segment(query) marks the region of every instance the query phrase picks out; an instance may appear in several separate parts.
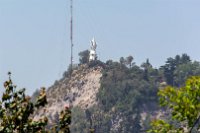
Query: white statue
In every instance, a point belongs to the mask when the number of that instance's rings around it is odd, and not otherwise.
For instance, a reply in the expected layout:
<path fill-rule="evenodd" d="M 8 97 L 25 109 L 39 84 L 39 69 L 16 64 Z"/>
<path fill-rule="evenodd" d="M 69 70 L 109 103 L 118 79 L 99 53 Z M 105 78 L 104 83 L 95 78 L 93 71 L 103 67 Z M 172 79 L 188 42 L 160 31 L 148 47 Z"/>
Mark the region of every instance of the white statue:
<path fill-rule="evenodd" d="M 96 51 L 97 45 L 97 44 L 94 38 L 93 38 L 91 42 L 91 46 L 90 53 L 89 61 L 93 61 L 97 59 Z"/>

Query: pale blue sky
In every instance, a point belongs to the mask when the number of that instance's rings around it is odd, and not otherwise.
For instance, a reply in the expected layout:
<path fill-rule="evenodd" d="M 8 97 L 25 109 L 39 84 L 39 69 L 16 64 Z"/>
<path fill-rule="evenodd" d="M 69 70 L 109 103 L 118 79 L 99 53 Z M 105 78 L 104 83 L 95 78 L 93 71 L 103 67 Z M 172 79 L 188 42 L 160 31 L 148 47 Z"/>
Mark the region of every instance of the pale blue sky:
<path fill-rule="evenodd" d="M 74 26 L 75 62 L 78 62 L 78 52 L 89 48 L 89 41 L 95 36 L 98 46 L 97 50 L 101 60 L 105 61 L 108 59 L 118 60 L 121 56 L 133 55 L 135 62 L 139 65 L 148 58 L 154 67 L 162 66 L 168 57 L 173 57 L 177 54 L 187 53 L 193 60 L 200 60 L 200 1 L 198 0 L 74 0 Z M 26 87 L 29 94 L 41 86 L 50 86 L 57 80 L 62 77 L 62 73 L 66 70 L 69 63 L 70 55 L 69 24 L 70 26 L 70 10 L 69 6 L 70 0 L 0 0 L 0 85 L 7 77 L 6 72 L 10 70 L 13 74 L 13 81 L 20 87 Z"/>

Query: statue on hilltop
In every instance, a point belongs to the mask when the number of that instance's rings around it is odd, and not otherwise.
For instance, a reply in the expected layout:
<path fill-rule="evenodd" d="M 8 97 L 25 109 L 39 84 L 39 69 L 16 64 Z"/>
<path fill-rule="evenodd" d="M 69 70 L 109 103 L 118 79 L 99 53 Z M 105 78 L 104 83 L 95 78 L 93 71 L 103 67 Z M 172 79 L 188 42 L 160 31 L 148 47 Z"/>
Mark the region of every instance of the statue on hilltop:
<path fill-rule="evenodd" d="M 97 44 L 94 38 L 93 38 L 91 42 L 91 44 L 89 56 L 89 61 L 93 61 L 97 59 L 96 48 L 97 48 Z"/>

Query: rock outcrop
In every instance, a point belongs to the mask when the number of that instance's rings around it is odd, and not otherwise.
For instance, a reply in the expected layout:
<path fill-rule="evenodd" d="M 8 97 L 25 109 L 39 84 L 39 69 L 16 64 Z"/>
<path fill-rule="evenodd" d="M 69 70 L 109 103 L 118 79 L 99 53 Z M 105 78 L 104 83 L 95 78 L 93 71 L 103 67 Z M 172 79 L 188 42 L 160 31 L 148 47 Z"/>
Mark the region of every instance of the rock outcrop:
<path fill-rule="evenodd" d="M 57 114 L 66 106 L 71 106 L 69 107 L 78 106 L 84 110 L 92 106 L 97 104 L 96 98 L 96 94 L 97 94 L 100 87 L 100 80 L 102 75 L 101 70 L 102 72 L 102 67 L 94 67 L 90 68 L 86 65 L 81 65 L 83 66 L 80 66 L 72 72 L 71 77 L 65 77 L 58 81 L 52 86 L 47 90 L 47 98 L 48 104 L 43 110 L 39 110 L 35 116 L 35 120 L 36 119 L 40 116 L 46 116 L 50 118 L 50 122 L 53 122 Z"/>

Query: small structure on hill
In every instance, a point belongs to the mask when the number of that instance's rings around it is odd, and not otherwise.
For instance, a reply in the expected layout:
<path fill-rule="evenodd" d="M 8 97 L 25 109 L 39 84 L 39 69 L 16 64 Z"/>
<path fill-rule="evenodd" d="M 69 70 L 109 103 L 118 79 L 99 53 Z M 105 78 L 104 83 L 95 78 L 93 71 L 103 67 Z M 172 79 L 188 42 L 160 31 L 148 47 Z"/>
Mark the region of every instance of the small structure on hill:
<path fill-rule="evenodd" d="M 91 42 L 91 44 L 89 56 L 89 61 L 93 61 L 97 59 L 96 48 L 97 48 L 97 44 L 94 38 L 93 38 Z"/>

